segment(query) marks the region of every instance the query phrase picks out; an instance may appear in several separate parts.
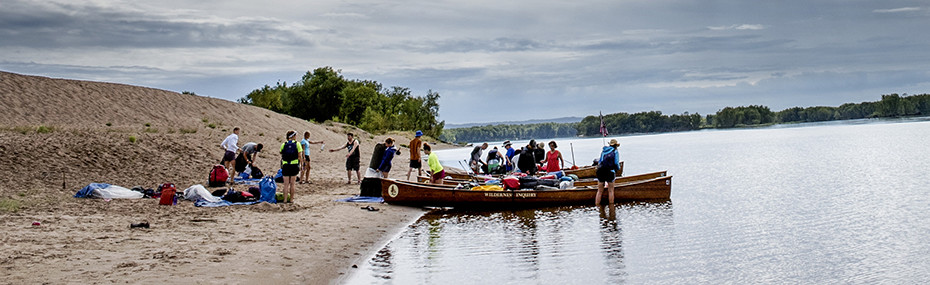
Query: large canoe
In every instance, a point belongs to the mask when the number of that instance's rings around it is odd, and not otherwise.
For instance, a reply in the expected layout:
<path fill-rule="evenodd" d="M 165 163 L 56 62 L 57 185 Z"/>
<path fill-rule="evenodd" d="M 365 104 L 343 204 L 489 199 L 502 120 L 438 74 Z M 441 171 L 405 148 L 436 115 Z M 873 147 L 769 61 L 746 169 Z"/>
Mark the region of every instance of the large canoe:
<path fill-rule="evenodd" d="M 664 176 L 668 173 L 665 171 L 658 171 L 660 172 L 655 172 L 623 177 L 618 177 L 613 181 L 616 183 L 622 183 Z M 575 187 L 592 186 L 596 186 L 597 182 L 596 178 L 584 178 L 574 182 Z M 476 181 L 471 179 L 460 179 L 448 178 L 443 180 L 443 185 L 457 185 Z M 427 176 L 418 176 L 417 181 L 421 183 L 428 183 L 431 179 Z M 481 183 L 484 179 L 478 179 Z"/>
<path fill-rule="evenodd" d="M 420 206 L 487 207 L 526 207 L 550 205 L 568 205 L 593 204 L 597 191 L 597 187 L 582 187 L 566 190 L 518 190 L 488 191 L 458 190 L 445 185 L 435 185 L 389 179 L 381 179 L 382 195 L 386 203 L 399 205 Z M 671 175 L 625 182 L 615 184 L 614 191 L 616 201 L 644 201 L 669 200 L 671 191 Z M 601 199 L 606 203 L 609 194 L 605 191 Z"/>

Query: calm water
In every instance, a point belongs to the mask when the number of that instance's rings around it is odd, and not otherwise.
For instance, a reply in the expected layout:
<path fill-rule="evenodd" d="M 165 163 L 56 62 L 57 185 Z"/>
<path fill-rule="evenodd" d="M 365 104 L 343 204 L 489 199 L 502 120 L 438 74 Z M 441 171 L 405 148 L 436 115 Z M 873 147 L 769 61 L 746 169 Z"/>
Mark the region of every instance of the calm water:
<path fill-rule="evenodd" d="M 765 128 L 619 137 L 626 175 L 667 169 L 674 178 L 670 203 L 632 203 L 603 208 L 591 206 L 491 212 L 445 211 L 425 215 L 360 268 L 347 282 L 361 284 L 473 284 L 762 283 L 860 283 L 921 284 L 930 282 L 930 220 L 930 122 L 925 119 L 903 120 L 866 120 L 838 123 L 779 126 Z M 571 161 L 569 143 L 573 145 L 577 163 L 589 164 L 602 144 L 601 139 L 557 139 L 566 158 Z M 455 156 L 467 158 L 470 149 L 439 152 L 443 160 Z"/>

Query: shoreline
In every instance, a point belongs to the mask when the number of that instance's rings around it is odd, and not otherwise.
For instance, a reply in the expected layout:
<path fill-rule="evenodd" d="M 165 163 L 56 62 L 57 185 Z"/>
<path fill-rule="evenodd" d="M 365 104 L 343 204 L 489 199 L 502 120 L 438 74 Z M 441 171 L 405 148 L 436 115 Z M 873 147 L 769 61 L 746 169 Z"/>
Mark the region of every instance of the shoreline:
<path fill-rule="evenodd" d="M 371 246 L 365 254 L 360 255 L 351 261 L 351 265 L 347 266 L 348 270 L 339 273 L 337 278 L 331 279 L 330 284 L 343 284 L 356 274 L 363 274 L 363 272 L 359 272 L 359 269 L 363 268 L 363 264 L 376 256 L 378 252 L 399 237 L 413 224 L 430 211 L 422 208 L 403 206 L 390 206 L 410 209 L 412 211 L 417 211 L 421 214 L 413 216 L 408 220 L 406 222 L 398 223 L 393 234 L 381 236 L 383 238 Z"/>

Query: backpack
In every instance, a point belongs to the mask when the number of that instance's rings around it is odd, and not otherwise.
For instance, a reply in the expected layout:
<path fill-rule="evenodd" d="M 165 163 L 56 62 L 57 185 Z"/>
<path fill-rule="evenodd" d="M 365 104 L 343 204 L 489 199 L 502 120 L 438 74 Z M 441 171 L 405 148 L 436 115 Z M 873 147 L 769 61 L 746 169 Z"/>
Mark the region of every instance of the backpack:
<path fill-rule="evenodd" d="M 272 177 L 263 177 L 259 183 L 259 191 L 260 189 L 259 201 L 271 203 L 276 203 L 276 185 Z"/>
<path fill-rule="evenodd" d="M 159 191 L 161 192 L 159 204 L 162 205 L 174 205 L 177 203 L 176 190 L 175 185 L 171 183 L 167 183 L 159 185 Z"/>
<path fill-rule="evenodd" d="M 281 151 L 282 157 L 282 161 L 288 162 L 299 159 L 299 154 L 297 146 L 297 142 L 291 141 L 287 141 L 284 145 L 283 149 Z"/>
<path fill-rule="evenodd" d="M 614 170 L 618 169 L 618 165 L 616 163 L 616 151 L 610 151 L 610 152 L 604 155 L 603 160 L 602 158 L 598 165 L 598 169 L 613 170 Z"/>
<path fill-rule="evenodd" d="M 261 171 L 258 167 L 253 165 L 251 168 L 252 169 L 251 176 L 252 179 L 260 179 L 264 177 L 263 173 Z"/>
<path fill-rule="evenodd" d="M 221 187 L 225 186 L 226 182 L 228 179 L 228 173 L 223 165 L 215 165 L 211 171 L 209 176 L 208 187 Z"/>

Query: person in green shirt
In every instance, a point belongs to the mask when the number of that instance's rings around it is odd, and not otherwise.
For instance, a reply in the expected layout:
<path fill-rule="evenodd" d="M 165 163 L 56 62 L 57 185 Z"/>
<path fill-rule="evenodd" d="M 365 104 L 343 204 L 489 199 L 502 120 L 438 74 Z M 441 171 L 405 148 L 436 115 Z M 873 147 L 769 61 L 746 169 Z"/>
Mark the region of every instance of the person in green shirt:
<path fill-rule="evenodd" d="M 429 169 L 430 179 L 431 183 L 436 184 L 443 184 L 443 180 L 445 176 L 445 173 L 443 167 L 440 163 L 437 155 L 431 152 L 431 148 L 428 144 L 424 143 L 423 148 L 424 153 L 428 156 L 427 162 Z"/>
<path fill-rule="evenodd" d="M 283 180 L 284 203 L 292 203 L 295 195 L 296 180 L 297 176 L 300 172 L 300 166 L 304 163 L 302 154 L 303 150 L 302 146 L 296 139 L 297 131 L 288 131 L 286 136 L 287 141 L 282 144 L 280 150 L 282 158 L 281 165 Z"/>

